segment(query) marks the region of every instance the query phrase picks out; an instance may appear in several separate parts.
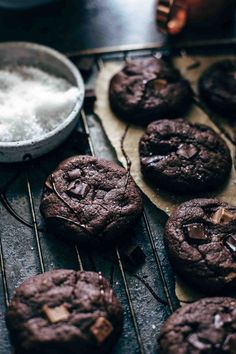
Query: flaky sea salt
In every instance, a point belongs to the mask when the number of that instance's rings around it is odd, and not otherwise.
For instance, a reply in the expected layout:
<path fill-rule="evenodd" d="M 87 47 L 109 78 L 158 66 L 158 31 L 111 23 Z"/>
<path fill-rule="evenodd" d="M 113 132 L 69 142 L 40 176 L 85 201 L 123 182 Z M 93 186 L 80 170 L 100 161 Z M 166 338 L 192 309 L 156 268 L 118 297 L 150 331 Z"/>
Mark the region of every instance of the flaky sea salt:
<path fill-rule="evenodd" d="M 80 95 L 80 90 L 76 87 L 72 86 L 69 82 L 64 79 L 54 76 L 38 68 L 25 66 L 19 66 L 12 68 L 5 68 L 0 71 L 0 142 L 11 142 L 28 140 L 38 138 L 54 129 L 67 118 L 68 114 L 72 111 L 74 106 Z"/>

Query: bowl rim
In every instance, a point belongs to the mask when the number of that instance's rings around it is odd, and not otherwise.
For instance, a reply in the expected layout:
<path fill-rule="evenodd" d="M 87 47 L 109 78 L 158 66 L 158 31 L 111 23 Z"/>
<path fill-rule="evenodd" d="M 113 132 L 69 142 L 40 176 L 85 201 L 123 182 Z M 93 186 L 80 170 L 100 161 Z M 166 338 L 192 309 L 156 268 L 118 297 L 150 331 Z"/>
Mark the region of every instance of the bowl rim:
<path fill-rule="evenodd" d="M 17 42 L 11 41 L 13 42 L 4 42 L 0 43 L 0 49 L 7 47 L 21 47 L 32 49 L 36 51 L 43 51 L 55 57 L 62 62 L 69 68 L 75 79 L 76 85 L 81 91 L 79 99 L 76 102 L 67 118 L 55 128 L 49 132 L 40 136 L 40 137 L 34 139 L 23 140 L 12 142 L 0 142 L 0 149 L 9 148 L 28 147 L 34 144 L 39 144 L 48 140 L 62 131 L 73 121 L 79 112 L 82 107 L 84 99 L 85 93 L 85 88 L 83 80 L 81 75 L 79 71 L 73 63 L 63 54 L 56 50 L 46 46 L 39 44 L 30 42 L 26 42 L 22 41 Z"/>

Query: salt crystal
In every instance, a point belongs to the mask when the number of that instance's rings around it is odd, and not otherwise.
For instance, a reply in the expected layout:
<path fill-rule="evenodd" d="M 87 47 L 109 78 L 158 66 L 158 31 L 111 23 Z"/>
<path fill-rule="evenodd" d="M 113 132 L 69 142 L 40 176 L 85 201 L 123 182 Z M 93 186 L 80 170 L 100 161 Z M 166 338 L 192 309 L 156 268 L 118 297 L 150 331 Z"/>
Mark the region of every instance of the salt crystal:
<path fill-rule="evenodd" d="M 38 68 L 27 66 L 18 66 L 13 68 L 7 67 L 0 70 L 0 142 L 7 142 L 23 141 L 38 138 L 54 129 L 67 118 L 74 107 L 81 94 L 79 88 L 73 86 L 66 80 L 50 74 Z"/>

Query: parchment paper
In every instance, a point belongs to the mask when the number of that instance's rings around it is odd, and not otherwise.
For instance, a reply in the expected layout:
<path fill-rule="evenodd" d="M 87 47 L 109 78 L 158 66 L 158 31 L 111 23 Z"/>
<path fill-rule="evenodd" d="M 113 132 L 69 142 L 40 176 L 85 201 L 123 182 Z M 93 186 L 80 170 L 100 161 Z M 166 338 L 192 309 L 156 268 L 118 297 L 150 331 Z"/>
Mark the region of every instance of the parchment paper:
<path fill-rule="evenodd" d="M 106 62 L 97 79 L 96 90 L 97 99 L 95 108 L 95 112 L 100 119 L 106 133 L 117 154 L 119 161 L 125 166 L 126 162 L 121 150 L 121 140 L 127 126 L 127 124 L 115 116 L 110 109 L 108 98 L 108 88 L 111 77 L 122 68 L 123 64 L 115 62 Z M 125 138 L 124 144 L 124 148 L 132 163 L 131 170 L 131 174 L 138 185 L 151 201 L 159 208 L 163 210 L 168 214 L 179 204 L 196 196 L 178 196 L 162 191 L 144 180 L 140 171 L 140 167 L 138 149 L 138 144 L 140 139 L 146 128 L 130 125 Z M 216 57 L 179 57 L 174 60 L 174 64 L 190 82 L 195 92 L 197 92 L 197 81 L 202 71 L 212 63 L 225 58 L 231 58 L 228 56 L 218 56 Z M 227 184 L 220 190 L 215 193 L 205 194 L 201 196 L 208 197 L 214 196 L 229 203 L 236 204 L 236 175 L 235 168 L 232 167 L 231 175 Z M 218 128 L 200 108 L 193 104 L 187 115 L 186 119 L 191 122 L 203 123 L 211 127 L 222 135 Z M 178 298 L 185 303 L 196 299 L 203 296 L 190 288 L 181 280 L 177 280 L 176 285 L 176 293 Z M 230 131 L 228 122 L 222 118 L 218 118 L 225 130 Z M 234 147 L 228 139 L 225 139 L 231 151 L 233 159 L 234 151 Z M 201 65 L 190 70 L 187 68 L 195 62 L 199 62 Z"/>

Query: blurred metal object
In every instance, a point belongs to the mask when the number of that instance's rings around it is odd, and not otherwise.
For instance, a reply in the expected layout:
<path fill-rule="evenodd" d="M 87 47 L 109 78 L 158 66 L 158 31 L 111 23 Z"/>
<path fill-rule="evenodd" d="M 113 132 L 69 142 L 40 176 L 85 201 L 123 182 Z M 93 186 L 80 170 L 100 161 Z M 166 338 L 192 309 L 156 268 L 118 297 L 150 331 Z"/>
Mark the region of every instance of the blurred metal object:
<path fill-rule="evenodd" d="M 207 28 L 230 21 L 233 17 L 236 4 L 236 0 L 163 0 L 159 0 L 157 6 L 157 23 L 160 30 L 162 32 L 175 35 L 181 32 L 185 26 L 200 28 Z"/>
<path fill-rule="evenodd" d="M 179 0 L 159 0 L 157 7 L 157 20 L 158 26 L 161 32 L 172 34 L 176 34 L 180 32 L 184 27 L 186 25 L 187 19 L 187 7 L 184 1 Z"/>
<path fill-rule="evenodd" d="M 170 17 L 171 11 L 173 6 L 174 0 L 159 0 L 157 7 L 157 22 L 160 30 L 164 32 L 168 32 L 168 24 Z"/>

